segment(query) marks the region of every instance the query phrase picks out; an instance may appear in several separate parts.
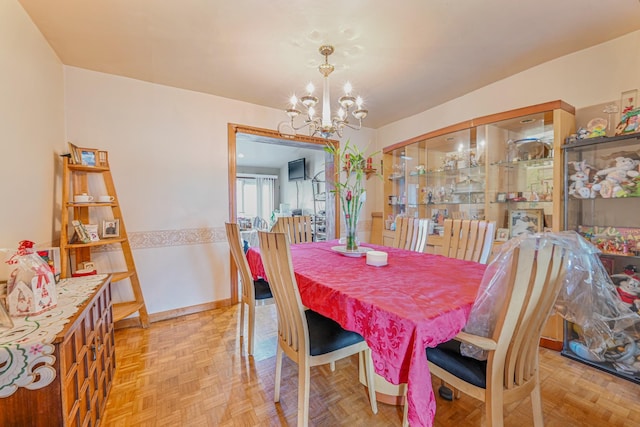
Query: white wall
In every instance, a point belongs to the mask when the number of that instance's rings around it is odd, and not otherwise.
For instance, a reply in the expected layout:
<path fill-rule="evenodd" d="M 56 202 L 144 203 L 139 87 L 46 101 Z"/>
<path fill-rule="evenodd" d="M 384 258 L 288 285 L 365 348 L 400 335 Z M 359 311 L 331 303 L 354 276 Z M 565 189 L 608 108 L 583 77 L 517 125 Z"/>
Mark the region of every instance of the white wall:
<path fill-rule="evenodd" d="M 227 122 L 272 129 L 284 118 L 284 112 L 224 98 L 71 67 L 65 67 L 65 102 L 67 138 L 78 146 L 107 150 L 128 233 L 132 236 L 133 251 L 149 313 L 155 313 L 230 298 L 228 249 L 223 224 L 228 218 L 227 147 Z M 126 293 L 113 292 L 117 297 L 126 298 Z"/>
<path fill-rule="evenodd" d="M 462 121 L 486 115 L 560 99 L 579 109 L 583 109 L 593 105 L 614 101 L 618 102 L 623 91 L 640 87 L 640 30 L 597 46 L 573 53 L 522 72 L 482 88 L 446 103 L 411 117 L 393 123 L 378 129 L 377 141 L 380 148 Z M 382 198 L 378 197 L 375 207 L 379 210 L 383 209 Z M 382 186 L 377 193 L 382 195 Z M 606 114 L 599 115 L 606 118 Z"/>
<path fill-rule="evenodd" d="M 545 63 L 502 80 L 416 115 L 393 123 L 378 129 L 378 146 L 383 147 L 453 124 L 477 117 L 560 99 L 565 101 L 578 109 L 614 100 L 619 101 L 621 92 L 640 87 L 640 30 L 605 43 Z"/>
<path fill-rule="evenodd" d="M 59 203 L 60 195 L 59 179 L 61 163 L 58 156 L 66 147 L 64 136 L 64 85 L 62 65 L 47 43 L 18 2 L 9 0 L 0 2 L 0 97 L 0 248 L 16 249 L 19 241 L 28 239 L 40 246 L 50 246 L 59 227 L 60 207 Z M 0 280 L 6 279 L 7 273 L 4 254 L 0 254 Z"/>

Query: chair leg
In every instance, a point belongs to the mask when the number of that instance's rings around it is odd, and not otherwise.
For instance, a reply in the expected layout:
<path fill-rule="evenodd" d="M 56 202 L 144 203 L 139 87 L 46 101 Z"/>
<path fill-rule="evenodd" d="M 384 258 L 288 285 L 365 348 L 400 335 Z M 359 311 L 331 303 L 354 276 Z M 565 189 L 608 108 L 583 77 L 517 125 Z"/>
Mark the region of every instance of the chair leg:
<path fill-rule="evenodd" d="M 282 367 L 282 357 L 283 353 L 279 343 L 277 344 L 276 359 L 276 368 L 274 389 L 274 402 L 279 402 L 280 396 L 281 375 Z"/>
<path fill-rule="evenodd" d="M 406 392 L 405 391 L 404 399 L 403 410 L 403 414 L 402 427 L 409 427 L 408 418 L 408 404 Z"/>
<path fill-rule="evenodd" d="M 298 420 L 297 425 L 307 427 L 309 418 L 309 404 L 310 382 L 310 367 L 302 357 L 299 363 L 299 372 L 298 409 Z"/>
<path fill-rule="evenodd" d="M 330 369 L 333 373 L 335 370 L 335 361 L 331 361 L 333 362 L 330 362 Z"/>
<path fill-rule="evenodd" d="M 239 303 L 241 304 L 240 315 L 240 321 L 239 325 L 240 329 L 240 337 L 243 337 L 244 335 L 244 327 L 245 307 L 245 303 L 246 302 L 242 301 Z"/>
<path fill-rule="evenodd" d="M 532 391 L 530 396 L 531 396 L 533 415 L 534 427 L 543 427 L 544 423 L 543 418 L 543 414 L 539 382 L 536 382 L 536 385 Z"/>
<path fill-rule="evenodd" d="M 375 389 L 374 371 L 371 353 L 371 349 L 365 349 L 363 356 L 365 359 L 365 364 L 367 383 L 369 398 L 371 403 L 372 413 L 377 414 L 378 410 Z"/>
<path fill-rule="evenodd" d="M 503 427 L 503 403 L 502 396 L 492 396 L 491 390 L 487 389 L 486 394 L 485 409 L 486 407 L 486 422 L 488 427 Z"/>
<path fill-rule="evenodd" d="M 254 345 L 255 337 L 254 339 L 255 317 L 255 306 L 249 304 L 247 308 L 248 310 L 248 354 L 253 355 L 254 349 Z"/>

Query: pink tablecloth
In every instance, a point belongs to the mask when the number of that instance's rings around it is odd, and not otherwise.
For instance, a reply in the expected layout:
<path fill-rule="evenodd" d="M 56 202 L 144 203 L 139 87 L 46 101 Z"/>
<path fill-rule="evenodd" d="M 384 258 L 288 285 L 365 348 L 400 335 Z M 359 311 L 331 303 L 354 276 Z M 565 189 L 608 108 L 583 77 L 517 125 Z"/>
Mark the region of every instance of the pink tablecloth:
<path fill-rule="evenodd" d="M 431 426 L 435 413 L 435 403 L 425 351 L 426 347 L 433 347 L 454 337 L 465 324 L 486 267 L 482 264 L 386 247 L 365 245 L 388 253 L 388 265 L 381 267 L 367 266 L 365 257 L 355 258 L 344 256 L 330 249 L 337 243 L 324 242 L 291 245 L 292 261 L 303 304 L 313 310 L 337 321 L 346 329 L 360 333 L 371 347 L 375 371 L 393 384 L 407 383 L 408 415 L 411 426 Z M 247 256 L 254 278 L 265 276 L 258 248 L 250 248 Z"/>

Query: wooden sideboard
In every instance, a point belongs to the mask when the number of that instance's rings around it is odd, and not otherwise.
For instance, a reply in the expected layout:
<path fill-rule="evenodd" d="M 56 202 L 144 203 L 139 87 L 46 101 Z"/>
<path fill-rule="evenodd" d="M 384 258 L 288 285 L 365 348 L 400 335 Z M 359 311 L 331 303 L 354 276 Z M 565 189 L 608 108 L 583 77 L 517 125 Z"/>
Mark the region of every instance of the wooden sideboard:
<path fill-rule="evenodd" d="M 47 385 L 41 388 L 33 388 L 33 384 L 20 387 L 8 397 L 0 398 L 0 426 L 98 426 L 102 420 L 115 369 L 115 356 L 114 331 L 110 283 L 112 277 L 108 275 L 98 281 L 85 278 L 67 279 L 64 286 L 81 286 L 88 281 L 94 288 L 78 306 L 76 311 L 69 316 L 68 321 L 52 341 L 43 343 L 54 346 L 52 354 L 47 357 L 51 370 L 55 369 L 55 378 Z M 65 296 L 64 291 L 59 291 L 59 308 Z"/>

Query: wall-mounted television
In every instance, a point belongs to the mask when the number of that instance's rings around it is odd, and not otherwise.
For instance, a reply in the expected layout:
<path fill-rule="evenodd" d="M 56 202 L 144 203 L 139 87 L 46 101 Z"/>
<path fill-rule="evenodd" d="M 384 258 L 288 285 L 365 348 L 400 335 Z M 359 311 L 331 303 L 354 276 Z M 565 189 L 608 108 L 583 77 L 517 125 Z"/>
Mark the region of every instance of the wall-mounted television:
<path fill-rule="evenodd" d="M 306 180 L 306 162 L 305 158 L 301 158 L 296 160 L 290 161 L 288 163 L 288 177 L 289 181 Z"/>

